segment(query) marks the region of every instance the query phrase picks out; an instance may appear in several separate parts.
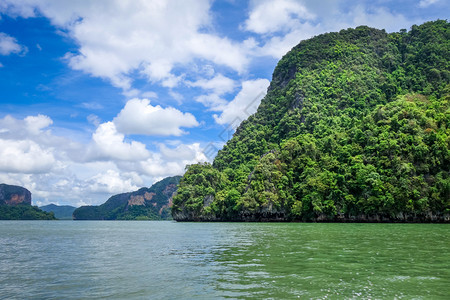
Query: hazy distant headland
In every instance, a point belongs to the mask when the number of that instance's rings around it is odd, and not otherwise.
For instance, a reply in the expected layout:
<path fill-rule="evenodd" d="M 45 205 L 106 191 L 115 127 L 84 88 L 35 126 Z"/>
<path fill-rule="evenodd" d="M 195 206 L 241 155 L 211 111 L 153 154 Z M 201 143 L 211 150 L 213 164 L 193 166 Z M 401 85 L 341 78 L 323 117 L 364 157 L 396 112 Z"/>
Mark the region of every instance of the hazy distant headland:
<path fill-rule="evenodd" d="M 175 192 L 181 176 L 175 176 L 173 177 L 168 177 L 154 184 L 149 188 L 142 188 L 137 191 L 115 195 L 111 197 L 104 203 L 98 206 L 83 206 L 76 209 L 73 213 L 73 220 L 164 220 L 171 219 L 170 209 L 172 205 L 172 199 Z"/>
<path fill-rule="evenodd" d="M 50 204 L 44 206 L 38 207 L 42 210 L 48 212 L 53 212 L 56 218 L 60 220 L 72 220 L 73 218 L 73 212 L 77 208 L 69 205 L 62 205 Z"/>

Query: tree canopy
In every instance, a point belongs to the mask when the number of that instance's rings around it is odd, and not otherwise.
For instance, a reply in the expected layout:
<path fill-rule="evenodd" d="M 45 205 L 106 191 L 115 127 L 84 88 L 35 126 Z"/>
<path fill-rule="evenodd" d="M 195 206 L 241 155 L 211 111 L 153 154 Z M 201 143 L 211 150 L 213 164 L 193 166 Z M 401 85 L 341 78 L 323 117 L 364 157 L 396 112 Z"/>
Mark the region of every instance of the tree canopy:
<path fill-rule="evenodd" d="M 174 199 L 173 215 L 176 220 L 223 220 L 331 221 L 342 220 L 378 221 L 426 221 L 441 220 L 450 213 L 450 130 L 448 126 L 450 115 L 449 103 L 450 97 L 450 25 L 447 21 L 439 20 L 389 34 L 384 31 L 364 26 L 321 35 L 301 42 L 282 58 L 276 67 L 268 92 L 256 112 L 240 125 L 232 138 L 219 152 L 212 165 L 206 163 L 190 165 L 180 183 L 177 195 Z"/>

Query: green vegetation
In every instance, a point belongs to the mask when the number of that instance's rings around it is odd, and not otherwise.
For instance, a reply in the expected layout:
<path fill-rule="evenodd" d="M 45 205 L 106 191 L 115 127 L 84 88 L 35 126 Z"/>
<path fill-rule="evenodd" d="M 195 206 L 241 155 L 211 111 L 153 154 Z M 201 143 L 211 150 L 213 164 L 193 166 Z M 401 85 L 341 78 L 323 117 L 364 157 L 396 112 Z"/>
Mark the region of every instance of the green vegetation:
<path fill-rule="evenodd" d="M 115 195 L 111 197 L 103 204 L 99 206 L 83 206 L 76 209 L 73 213 L 74 220 L 162 220 L 171 219 L 171 215 L 170 204 L 172 197 L 176 190 L 181 176 L 175 176 L 166 178 L 156 183 L 149 188 L 142 188 L 134 192 Z"/>
<path fill-rule="evenodd" d="M 56 219 L 53 212 L 48 213 L 48 212 L 43 211 L 37 207 L 25 204 L 19 204 L 21 205 L 14 206 L 4 205 L 0 205 L 0 220 L 54 220 Z"/>
<path fill-rule="evenodd" d="M 76 207 L 71 206 L 67 205 L 59 206 L 54 204 L 50 204 L 45 206 L 39 207 L 42 210 L 48 212 L 53 212 L 56 218 L 60 220 L 72 220 L 72 215 Z"/>
<path fill-rule="evenodd" d="M 31 205 L 31 192 L 25 188 L 20 186 L 10 185 L 1 183 L 0 186 L 0 220 L 54 220 L 55 218 L 54 214 L 43 211 L 37 207 Z"/>
<path fill-rule="evenodd" d="M 232 138 L 217 155 L 213 164 L 199 164 L 188 166 L 186 173 L 181 180 L 172 211 L 175 220 L 212 220 L 345 221 L 443 221 L 450 213 L 450 130 L 448 126 L 450 115 L 450 24 L 446 21 L 434 21 L 392 34 L 363 26 L 334 33 L 324 34 L 302 42 L 281 59 L 275 70 L 271 84 L 256 113 L 241 124 Z"/>

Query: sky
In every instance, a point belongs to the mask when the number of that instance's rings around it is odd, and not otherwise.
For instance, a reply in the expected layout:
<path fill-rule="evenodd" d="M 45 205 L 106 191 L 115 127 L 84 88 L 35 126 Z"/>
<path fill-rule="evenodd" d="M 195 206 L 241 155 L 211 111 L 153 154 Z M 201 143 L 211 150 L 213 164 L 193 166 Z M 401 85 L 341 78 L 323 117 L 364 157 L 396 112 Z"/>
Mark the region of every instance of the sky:
<path fill-rule="evenodd" d="M 211 161 L 242 121 L 255 112 L 269 85 L 273 71 L 279 59 L 302 40 L 324 33 L 364 25 L 392 32 L 436 19 L 448 19 L 450 5 L 448 0 L 372 0 L 368 1 L 308 0 L 211 1 L 207 0 L 0 0 L 0 183 L 24 186 L 32 192 L 33 205 L 55 204 L 76 206 L 101 204 L 114 194 L 133 191 L 169 176 L 182 175 L 187 164 Z"/>

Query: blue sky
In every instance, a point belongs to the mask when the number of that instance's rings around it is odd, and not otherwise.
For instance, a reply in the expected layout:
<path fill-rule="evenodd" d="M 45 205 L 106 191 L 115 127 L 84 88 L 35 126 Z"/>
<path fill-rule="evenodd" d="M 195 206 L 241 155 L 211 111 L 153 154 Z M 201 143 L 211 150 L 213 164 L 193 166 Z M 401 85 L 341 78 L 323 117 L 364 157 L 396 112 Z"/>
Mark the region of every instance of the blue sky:
<path fill-rule="evenodd" d="M 185 165 L 203 161 L 211 161 L 229 137 L 230 130 L 255 111 L 269 84 L 273 70 L 278 60 L 300 41 L 322 33 L 363 25 L 394 31 L 427 21 L 448 18 L 449 4 L 444 0 L 312 1 L 308 0 L 214 1 L 201 0 L 183 1 L 148 1 L 103 0 L 91 1 L 1 0 L 0 8 L 0 182 L 24 186 L 32 192 L 34 204 L 41 205 L 50 203 L 80 205 L 101 204 L 111 195 L 135 190 L 168 176 L 183 174 Z"/>

